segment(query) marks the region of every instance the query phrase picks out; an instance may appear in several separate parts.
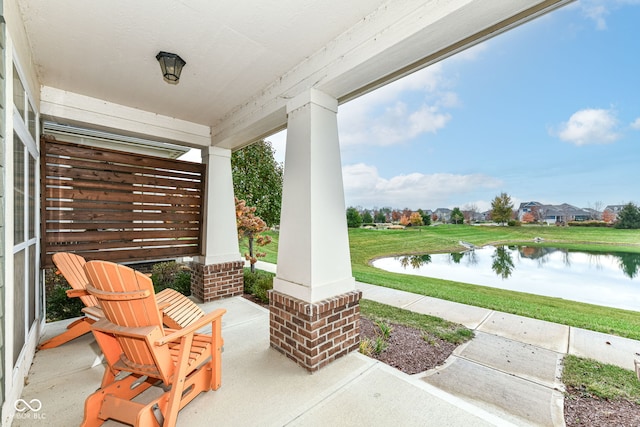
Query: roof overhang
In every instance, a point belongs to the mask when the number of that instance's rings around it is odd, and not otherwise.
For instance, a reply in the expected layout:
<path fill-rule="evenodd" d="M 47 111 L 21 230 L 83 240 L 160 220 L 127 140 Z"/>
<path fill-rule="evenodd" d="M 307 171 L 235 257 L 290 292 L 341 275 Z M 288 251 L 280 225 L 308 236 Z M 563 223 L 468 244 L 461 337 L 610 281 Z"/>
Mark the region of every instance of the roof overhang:
<path fill-rule="evenodd" d="M 70 0 L 62 3 L 45 0 L 12 0 L 18 2 L 38 79 L 43 88 L 41 111 L 48 120 L 158 138 L 197 147 L 211 144 L 224 148 L 235 149 L 286 127 L 286 105 L 288 100 L 312 88 L 322 91 L 343 103 L 449 56 L 497 34 L 569 2 L 565 0 L 453 0 L 444 2 L 431 0 L 352 0 L 347 3 L 339 0 L 265 0 L 250 2 L 195 0 L 180 2 L 173 0 L 102 1 L 96 0 Z M 163 80 L 155 55 L 162 50 L 177 53 L 188 62 L 177 85 L 168 84 Z"/>

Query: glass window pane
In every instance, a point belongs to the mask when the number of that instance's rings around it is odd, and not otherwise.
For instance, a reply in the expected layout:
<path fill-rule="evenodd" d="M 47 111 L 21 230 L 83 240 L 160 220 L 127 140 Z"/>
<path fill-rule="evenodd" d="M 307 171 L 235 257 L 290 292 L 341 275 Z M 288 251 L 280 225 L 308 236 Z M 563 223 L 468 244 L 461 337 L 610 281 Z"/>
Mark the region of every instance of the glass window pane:
<path fill-rule="evenodd" d="M 36 140 L 36 115 L 34 110 L 30 102 L 27 103 L 28 111 L 28 124 L 27 122 L 29 132 L 34 140 Z"/>
<path fill-rule="evenodd" d="M 25 119 L 25 90 L 23 85 L 18 74 L 17 70 L 14 65 L 13 72 L 13 100 L 14 104 L 18 110 L 23 120 Z"/>
<path fill-rule="evenodd" d="M 13 356 L 13 366 L 17 361 L 20 353 L 24 345 L 26 332 L 25 327 L 25 251 L 23 250 L 14 255 L 14 301 L 13 308 L 14 312 L 13 317 L 14 321 Z"/>
<path fill-rule="evenodd" d="M 29 239 L 36 237 L 36 169 L 36 159 L 29 154 L 29 171 L 28 178 L 29 180 L 28 197 L 29 202 L 28 206 L 29 228 Z"/>
<path fill-rule="evenodd" d="M 13 163 L 14 167 L 14 171 L 13 175 L 14 179 L 14 244 L 25 242 L 25 221 L 24 217 L 25 203 L 24 197 L 25 195 L 25 173 L 24 154 L 25 148 L 18 136 L 14 133 L 13 147 L 14 149 L 14 159 Z"/>
<path fill-rule="evenodd" d="M 32 325 L 36 318 L 36 279 L 37 275 L 36 264 L 36 244 L 31 244 L 28 249 L 29 253 L 28 266 L 29 270 L 28 275 L 29 305 L 28 320 L 27 329 Z"/>

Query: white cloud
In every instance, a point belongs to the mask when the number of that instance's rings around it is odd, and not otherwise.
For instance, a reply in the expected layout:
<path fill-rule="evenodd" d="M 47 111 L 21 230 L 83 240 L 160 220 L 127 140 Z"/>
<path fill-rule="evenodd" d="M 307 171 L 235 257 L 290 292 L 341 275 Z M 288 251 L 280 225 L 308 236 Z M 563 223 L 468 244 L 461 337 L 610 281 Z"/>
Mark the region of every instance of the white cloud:
<path fill-rule="evenodd" d="M 569 121 L 561 124 L 557 136 L 564 141 L 572 143 L 579 146 L 593 144 L 603 144 L 615 142 L 622 136 L 617 132 L 618 122 L 613 111 L 601 109 L 586 109 L 575 112 L 570 118 Z"/>
<path fill-rule="evenodd" d="M 607 24 L 606 17 L 611 13 L 611 9 L 615 9 L 627 5 L 640 5 L 640 0 L 582 0 L 577 3 L 582 11 L 583 15 L 594 22 L 598 30 L 607 30 Z"/>
<path fill-rule="evenodd" d="M 459 104 L 457 94 L 449 90 L 450 83 L 444 74 L 441 64 L 436 64 L 387 85 L 341 106 L 338 116 L 341 145 L 345 146 L 361 144 L 387 146 L 400 143 L 417 137 L 425 133 L 435 133 L 451 120 L 451 116 L 445 109 L 454 107 Z M 403 101 L 398 100 L 402 97 Z"/>
<path fill-rule="evenodd" d="M 630 124 L 631 128 L 635 130 L 640 130 L 640 117 L 637 117 L 635 121 Z"/>
<path fill-rule="evenodd" d="M 586 1 L 581 3 L 582 13 L 588 18 L 594 21 L 597 30 L 603 30 L 607 29 L 607 26 L 605 18 L 609 13 L 608 8 L 603 4 L 598 4 L 599 2 L 590 1 Z"/>
<path fill-rule="evenodd" d="M 482 189 L 498 188 L 502 185 L 501 181 L 495 178 L 480 174 L 459 175 L 447 173 L 439 173 L 426 175 L 421 173 L 412 173 L 405 175 L 400 175 L 387 179 L 380 177 L 376 167 L 360 163 L 343 167 L 343 176 L 346 201 L 348 206 L 361 206 L 365 207 L 382 206 L 434 209 L 456 205 L 455 201 L 466 194 Z M 477 205 L 485 204 L 476 201 Z"/>

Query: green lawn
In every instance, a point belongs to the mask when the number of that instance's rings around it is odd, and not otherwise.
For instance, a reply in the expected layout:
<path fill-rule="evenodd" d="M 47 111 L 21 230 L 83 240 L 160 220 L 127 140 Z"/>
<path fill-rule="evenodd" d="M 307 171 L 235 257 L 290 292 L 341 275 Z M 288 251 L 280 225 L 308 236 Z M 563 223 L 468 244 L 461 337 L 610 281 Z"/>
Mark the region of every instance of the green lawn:
<path fill-rule="evenodd" d="M 443 280 L 387 272 L 371 267 L 369 262 L 378 257 L 407 254 L 447 252 L 462 249 L 457 242 L 463 240 L 479 246 L 500 243 L 526 243 L 532 246 L 534 237 L 544 238 L 542 245 L 594 251 L 613 251 L 640 252 L 640 230 L 622 230 L 606 228 L 594 228 L 539 226 L 504 227 L 453 225 L 441 225 L 433 227 L 416 227 L 403 230 L 377 230 L 349 229 L 352 268 L 355 280 L 491 309 L 636 339 L 640 339 L 640 312 L 615 309 L 570 301 Z M 277 234 L 272 233 L 273 243 L 259 250 L 267 252 L 266 262 L 277 263 Z"/>

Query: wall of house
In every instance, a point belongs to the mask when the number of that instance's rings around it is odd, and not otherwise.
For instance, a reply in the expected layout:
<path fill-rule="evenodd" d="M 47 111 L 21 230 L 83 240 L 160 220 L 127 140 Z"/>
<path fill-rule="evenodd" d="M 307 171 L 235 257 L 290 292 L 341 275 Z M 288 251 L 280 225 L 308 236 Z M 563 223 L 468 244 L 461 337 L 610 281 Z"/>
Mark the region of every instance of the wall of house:
<path fill-rule="evenodd" d="M 0 182 L 2 209 L 1 220 L 2 265 L 0 271 L 4 288 L 0 294 L 4 300 L 0 309 L 3 316 L 0 320 L 2 361 L 2 402 L 1 417 L 3 426 L 10 425 L 15 412 L 15 403 L 22 393 L 23 385 L 34 355 L 42 319 L 42 296 L 34 289 L 38 289 L 37 242 L 16 254 L 31 260 L 21 264 L 20 258 L 14 259 L 14 199 L 14 137 L 16 130 L 13 124 L 14 118 L 14 66 L 18 73 L 33 112 L 29 113 L 37 135 L 38 108 L 40 100 L 40 87 L 23 24 L 21 11 L 17 0 L 3 0 L 2 13 L 5 21 L 3 50 L 2 73 L 5 79 L 0 101 L 5 108 L 1 111 L 0 124 L 3 140 L 3 149 L 0 158 L 2 177 Z M 38 139 L 33 135 L 27 137 L 30 141 L 29 152 L 30 158 L 35 160 L 33 181 L 37 179 L 38 161 L 37 147 L 33 141 Z M 27 287 L 21 289 L 15 285 L 18 275 L 24 283 L 31 283 L 30 291 Z M 39 224 L 37 204 L 32 208 L 36 215 L 34 221 Z M 29 177 L 25 174 L 24 186 L 30 185 Z M 23 305 L 17 304 L 16 298 L 22 298 Z M 22 271 L 22 266 L 31 266 L 27 271 Z M 37 200 L 37 194 L 30 194 L 31 197 Z M 23 226 L 29 229 L 29 222 Z M 38 241 L 36 236 L 31 241 Z"/>
<path fill-rule="evenodd" d="M 4 240 L 5 228 L 4 211 L 6 191 L 4 187 L 5 178 L 5 165 L 4 160 L 5 156 L 6 136 L 5 130 L 6 116 L 6 103 L 5 88 L 6 86 L 5 77 L 6 48 L 5 25 L 3 21 L 0 25 L 0 70 L 4 71 L 0 75 L 0 333 L 3 338 L 5 335 L 5 311 L 4 307 L 5 301 L 5 279 L 4 281 L 5 251 Z M 5 403 L 5 340 L 0 338 L 0 403 Z M 0 12 L 4 16 L 2 2 L 0 2 Z M 0 419 L 2 419 L 2 409 L 0 406 Z"/>

